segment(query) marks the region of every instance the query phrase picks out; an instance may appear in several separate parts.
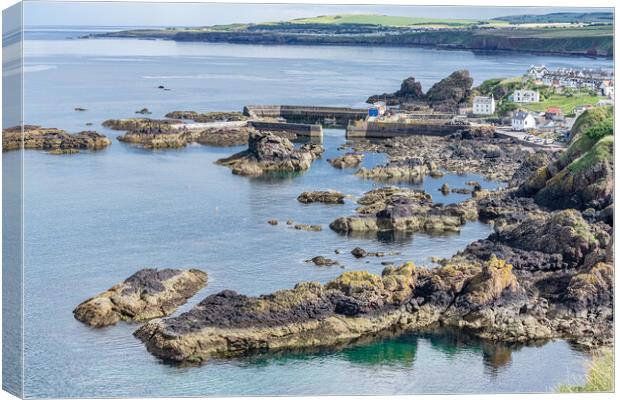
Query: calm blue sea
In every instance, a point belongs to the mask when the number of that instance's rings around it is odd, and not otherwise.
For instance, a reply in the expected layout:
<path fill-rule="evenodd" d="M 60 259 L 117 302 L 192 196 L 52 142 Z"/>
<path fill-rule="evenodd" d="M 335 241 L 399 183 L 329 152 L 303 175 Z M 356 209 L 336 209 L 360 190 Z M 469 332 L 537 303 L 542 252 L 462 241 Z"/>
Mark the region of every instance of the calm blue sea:
<path fill-rule="evenodd" d="M 58 157 L 34 150 L 25 154 L 25 263 L 26 317 L 25 390 L 28 397 L 107 397 L 114 396 L 383 394 L 553 391 L 555 385 L 580 381 L 587 357 L 560 340 L 537 346 L 513 347 L 477 341 L 454 334 L 410 335 L 360 344 L 339 350 L 275 355 L 211 362 L 200 367 L 182 368 L 164 364 L 149 354 L 132 335 L 137 325 L 121 324 L 103 329 L 91 329 L 74 320 L 71 311 L 78 303 L 145 267 L 199 268 L 209 273 L 209 285 L 179 311 L 186 310 L 206 296 L 226 288 L 253 295 L 291 287 L 300 280 L 329 281 L 344 271 L 338 267 L 320 268 L 303 261 L 319 254 L 339 260 L 348 270 L 363 269 L 378 273 L 383 269 L 380 261 L 410 261 L 431 266 L 430 256 L 448 257 L 472 241 L 489 235 L 491 227 L 477 222 L 468 223 L 459 235 L 433 237 L 422 234 L 379 237 L 344 237 L 326 227 L 335 218 L 353 213 L 354 199 L 343 205 L 303 205 L 295 199 L 304 190 L 336 189 L 356 197 L 378 185 L 352 176 L 353 170 L 336 170 L 320 159 L 305 174 L 285 179 L 248 179 L 212 162 L 242 149 L 195 146 L 169 151 L 145 150 L 115 141 L 106 151 Z M 136 116 L 133 112 L 147 106 L 155 119 L 172 110 L 222 111 L 241 110 L 245 104 L 307 104 L 358 106 L 371 94 L 395 90 L 405 77 L 414 75 L 426 88 L 455 70 L 469 68 L 477 83 L 487 78 L 520 75 L 531 65 L 610 67 L 612 61 L 509 53 L 493 54 L 408 48 L 259 46 L 142 40 L 68 39 L 88 32 L 66 28 L 28 33 L 25 45 L 25 122 L 74 131 L 94 129 L 112 136 L 119 134 L 99 126 L 104 119 Z M 421 183 L 439 202 L 462 201 L 466 196 L 442 196 L 437 190 L 445 181 L 452 187 L 463 187 L 466 180 L 478 179 L 489 189 L 498 185 L 476 176 L 448 176 Z M 272 218 L 324 225 L 323 232 L 305 232 L 266 224 Z M 348 252 L 358 245 L 372 251 L 400 252 L 399 256 L 356 261 Z M 326 159 L 340 153 L 336 148 L 345 142 L 343 130 L 325 131 Z M 384 161 L 384 156 L 369 154 L 364 162 L 367 167 Z M 19 154 L 5 153 L 5 166 Z M 156 86 L 164 85 L 172 90 L 162 92 Z"/>

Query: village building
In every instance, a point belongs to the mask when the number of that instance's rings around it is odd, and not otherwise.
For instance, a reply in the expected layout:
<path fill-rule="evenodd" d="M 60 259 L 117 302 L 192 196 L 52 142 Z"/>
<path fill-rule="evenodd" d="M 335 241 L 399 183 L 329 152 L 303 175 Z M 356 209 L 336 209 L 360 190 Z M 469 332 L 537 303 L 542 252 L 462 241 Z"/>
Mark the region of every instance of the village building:
<path fill-rule="evenodd" d="M 512 118 L 511 123 L 512 129 L 516 131 L 525 131 L 530 129 L 534 129 L 536 126 L 536 121 L 532 115 L 524 111 L 518 110 L 520 111 L 516 112 Z"/>
<path fill-rule="evenodd" d="M 496 105 L 495 101 L 493 96 L 487 97 L 489 96 L 475 96 L 473 102 L 473 114 L 480 115 L 491 115 L 495 113 Z"/>
<path fill-rule="evenodd" d="M 544 66 L 545 65 L 539 66 L 531 65 L 527 72 L 527 76 L 534 79 L 540 79 L 550 71 Z"/>
<path fill-rule="evenodd" d="M 513 94 L 513 101 L 517 103 L 536 103 L 540 101 L 540 95 L 538 91 L 530 90 L 515 90 Z"/>
<path fill-rule="evenodd" d="M 550 107 L 546 110 L 545 114 L 545 118 L 552 121 L 563 121 L 564 119 L 564 115 L 562 111 L 559 107 Z"/>
<path fill-rule="evenodd" d="M 603 80 L 600 85 L 599 87 L 600 93 L 602 96 L 606 96 L 610 98 L 614 98 L 614 81 L 612 80 Z"/>

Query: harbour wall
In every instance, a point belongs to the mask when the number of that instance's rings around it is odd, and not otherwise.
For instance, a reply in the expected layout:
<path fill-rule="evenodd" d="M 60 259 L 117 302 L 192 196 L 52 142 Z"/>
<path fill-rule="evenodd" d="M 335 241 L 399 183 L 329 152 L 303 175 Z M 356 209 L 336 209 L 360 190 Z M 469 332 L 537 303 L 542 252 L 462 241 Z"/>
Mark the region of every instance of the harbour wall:
<path fill-rule="evenodd" d="M 447 136 L 467 128 L 467 125 L 453 124 L 446 123 L 446 120 L 421 120 L 414 123 L 378 122 L 366 122 L 350 123 L 347 127 L 346 138 L 388 138 L 402 136 L 422 135 L 431 136 Z"/>
<path fill-rule="evenodd" d="M 342 107 L 306 106 L 282 105 L 249 105 L 244 107 L 243 114 L 251 118 L 282 118 L 291 123 L 318 124 L 325 126 L 340 127 L 346 127 L 350 121 L 362 120 L 366 118 L 368 111 L 367 109 L 358 109 Z"/>

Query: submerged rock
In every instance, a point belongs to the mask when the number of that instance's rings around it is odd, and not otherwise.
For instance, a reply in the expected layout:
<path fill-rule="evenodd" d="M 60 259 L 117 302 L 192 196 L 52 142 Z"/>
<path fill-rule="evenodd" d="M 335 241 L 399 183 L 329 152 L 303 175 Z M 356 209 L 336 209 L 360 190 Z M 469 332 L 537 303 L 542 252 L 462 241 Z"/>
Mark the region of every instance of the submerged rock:
<path fill-rule="evenodd" d="M 322 231 L 322 226 L 320 225 L 300 224 L 295 224 L 294 227 L 294 229 L 299 230 L 310 231 L 319 232 L 317 231 Z"/>
<path fill-rule="evenodd" d="M 121 320 L 126 321 L 144 321 L 169 315 L 201 289 L 207 283 L 207 274 L 197 269 L 182 270 L 174 269 L 144 269 L 137 272 L 122 282 L 102 293 L 85 301 L 76 307 L 73 312 L 76 319 L 93 327 L 101 327 L 114 324 Z"/>
<path fill-rule="evenodd" d="M 304 144 L 298 149 L 287 139 L 275 135 L 270 133 L 252 133 L 249 138 L 248 149 L 227 158 L 221 159 L 217 161 L 218 164 L 226 166 L 232 169 L 233 174 L 255 176 L 270 172 L 292 172 L 303 171 L 309 169 L 312 162 L 316 159 L 320 157 L 324 150 L 323 146 L 316 144 Z"/>
<path fill-rule="evenodd" d="M 71 154 L 79 152 L 79 150 L 100 150 L 105 148 L 112 143 L 106 136 L 93 131 L 84 131 L 73 134 L 67 133 L 66 131 L 53 128 L 46 128 L 34 125 L 24 125 L 22 130 L 22 126 L 16 126 L 2 130 L 2 145 L 3 151 L 23 149 L 32 149 L 49 151 L 53 154 Z"/>
<path fill-rule="evenodd" d="M 326 191 L 302 192 L 297 198 L 298 201 L 302 203 L 312 203 L 317 202 L 337 204 L 344 204 L 344 197 L 345 197 L 342 193 L 331 190 Z"/>
<path fill-rule="evenodd" d="M 360 153 L 347 153 L 343 155 L 332 159 L 327 160 L 333 167 L 341 169 L 357 167 L 362 161 L 364 157 L 364 155 Z"/>
<path fill-rule="evenodd" d="M 209 112 L 199 113 L 195 111 L 174 111 L 166 114 L 165 117 L 167 118 L 189 120 L 200 123 L 211 122 L 246 121 L 248 117 L 239 112 Z"/>

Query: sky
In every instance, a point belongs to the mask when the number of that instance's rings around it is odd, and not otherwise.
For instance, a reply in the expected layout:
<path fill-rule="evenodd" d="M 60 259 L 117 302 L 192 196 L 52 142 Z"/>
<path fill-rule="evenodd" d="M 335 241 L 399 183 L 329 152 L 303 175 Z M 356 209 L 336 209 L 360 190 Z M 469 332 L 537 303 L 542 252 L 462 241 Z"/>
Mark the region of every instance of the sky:
<path fill-rule="evenodd" d="M 501 16 L 521 14 L 542 14 L 567 11 L 579 12 L 596 11 L 612 11 L 608 9 L 545 7 L 504 7 L 420 6 L 375 5 L 371 6 L 335 5 L 271 4 L 229 4 L 181 3 L 81 2 L 42 1 L 24 1 L 24 22 L 25 26 L 50 25 L 112 26 L 202 26 L 218 24 L 259 22 L 287 20 L 294 18 L 343 13 L 376 13 L 380 14 L 425 17 L 486 19 Z"/>

